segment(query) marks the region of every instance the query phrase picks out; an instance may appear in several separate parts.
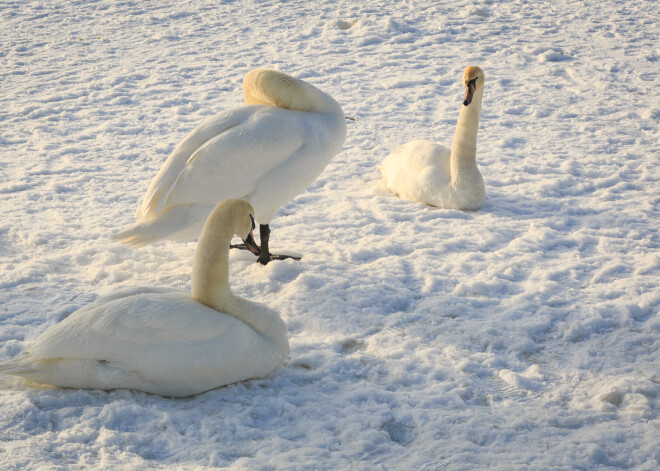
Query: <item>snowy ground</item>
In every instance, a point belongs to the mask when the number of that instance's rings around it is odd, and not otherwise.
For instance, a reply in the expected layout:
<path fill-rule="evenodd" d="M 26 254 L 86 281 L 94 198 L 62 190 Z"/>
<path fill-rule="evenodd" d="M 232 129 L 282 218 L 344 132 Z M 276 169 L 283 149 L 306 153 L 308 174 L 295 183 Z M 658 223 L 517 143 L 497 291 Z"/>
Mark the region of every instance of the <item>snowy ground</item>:
<path fill-rule="evenodd" d="M 0 205 L 0 361 L 17 355 L 41 332 L 96 297 L 125 285 L 188 286 L 194 243 L 165 243 L 133 250 L 108 239 L 109 234 L 130 224 L 142 193 L 170 151 L 202 118 L 241 103 L 241 77 L 254 66 L 271 66 L 309 81 L 334 96 L 351 117 L 344 149 L 307 191 L 280 210 L 273 222 L 272 248 L 301 251 L 304 259 L 259 266 L 245 253 L 232 254 L 233 291 L 277 309 L 288 323 L 292 350 L 289 363 L 265 379 L 227 387 L 178 401 L 131 391 L 84 391 L 34 388 L 12 377 L 0 377 L 0 469 L 142 469 L 151 468 L 460 470 L 485 469 L 658 469 L 660 465 L 660 130 L 660 27 L 655 1 L 414 1 L 262 2 L 48 1 L 0 1 Z M 462 68 L 480 64 L 487 76 L 477 156 L 486 184 L 486 206 L 474 213 L 435 209 L 393 197 L 382 189 L 376 166 L 394 145 L 420 138 L 449 143 L 460 104 Z"/>

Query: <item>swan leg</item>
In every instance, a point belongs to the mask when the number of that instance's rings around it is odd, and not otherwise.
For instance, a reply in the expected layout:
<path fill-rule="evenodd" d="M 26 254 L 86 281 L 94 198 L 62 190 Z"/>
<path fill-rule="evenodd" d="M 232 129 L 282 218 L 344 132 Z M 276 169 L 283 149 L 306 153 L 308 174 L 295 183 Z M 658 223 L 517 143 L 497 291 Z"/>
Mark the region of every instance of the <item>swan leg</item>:
<path fill-rule="evenodd" d="M 269 248 L 270 227 L 266 224 L 260 224 L 260 235 L 261 253 L 256 261 L 264 265 L 268 264 L 271 260 L 279 260 L 290 259 L 299 260 L 302 258 L 290 255 L 274 254 L 270 253 Z M 244 243 L 239 244 L 231 244 L 229 248 L 233 248 L 243 250 L 249 250 Z"/>
<path fill-rule="evenodd" d="M 273 260 L 282 260 L 291 258 L 295 260 L 299 260 L 302 258 L 297 256 L 278 254 L 272 254 L 269 250 L 269 246 L 270 228 L 268 224 L 260 224 L 260 231 L 261 253 L 257 261 L 264 265 Z"/>
<path fill-rule="evenodd" d="M 260 234 L 261 252 L 257 260 L 261 264 L 265 265 L 272 260 L 271 255 L 269 250 L 269 246 L 270 228 L 268 224 L 260 224 Z"/>

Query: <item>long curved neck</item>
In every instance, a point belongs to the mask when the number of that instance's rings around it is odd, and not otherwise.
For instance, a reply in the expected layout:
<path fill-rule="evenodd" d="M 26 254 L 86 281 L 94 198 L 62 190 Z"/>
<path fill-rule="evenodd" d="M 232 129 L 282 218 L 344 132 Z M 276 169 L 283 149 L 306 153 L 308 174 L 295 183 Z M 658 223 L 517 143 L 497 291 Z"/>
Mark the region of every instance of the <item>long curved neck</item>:
<path fill-rule="evenodd" d="M 317 88 L 303 81 L 271 69 L 255 69 L 247 73 L 243 82 L 244 103 L 248 105 L 253 104 L 265 104 L 290 110 L 341 114 L 343 119 L 343 112 L 341 106 L 331 97 Z"/>
<path fill-rule="evenodd" d="M 220 229 L 213 231 L 204 231 L 200 237 L 194 255 L 191 279 L 191 294 L 194 299 L 218 311 L 231 314 L 232 295 L 228 281 L 228 257 L 229 247 L 233 234 L 226 224 Z"/>
<path fill-rule="evenodd" d="M 476 159 L 477 137 L 479 122 L 479 118 L 483 94 L 483 87 L 475 92 L 471 103 L 467 106 L 462 105 L 459 114 L 456 127 L 451 146 L 451 156 L 450 161 L 452 180 L 458 176 L 464 169 L 476 167 Z"/>
<path fill-rule="evenodd" d="M 229 246 L 234 233 L 230 230 L 232 224 L 224 224 L 220 227 L 216 227 L 210 231 L 205 229 L 200 238 L 194 255 L 191 279 L 191 292 L 193 299 L 221 313 L 232 316 L 244 322 L 250 326 L 258 333 L 268 338 L 278 339 L 285 338 L 286 326 L 279 316 L 272 311 L 256 303 L 241 298 L 232 293 L 229 285 L 228 260 Z"/>

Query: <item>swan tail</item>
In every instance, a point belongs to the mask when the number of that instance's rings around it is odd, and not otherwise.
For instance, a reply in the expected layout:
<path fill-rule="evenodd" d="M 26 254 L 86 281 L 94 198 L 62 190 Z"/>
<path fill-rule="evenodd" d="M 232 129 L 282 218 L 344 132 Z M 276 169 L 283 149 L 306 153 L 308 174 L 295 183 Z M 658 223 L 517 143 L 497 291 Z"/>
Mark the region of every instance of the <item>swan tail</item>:
<path fill-rule="evenodd" d="M 158 213 L 159 211 L 163 209 L 163 202 L 161 197 L 164 193 L 164 189 L 160 186 L 152 183 L 148 189 L 141 203 L 135 211 L 135 218 L 147 218 Z M 167 188 L 168 192 L 169 188 Z"/>
<path fill-rule="evenodd" d="M 156 215 L 140 221 L 125 230 L 112 234 L 111 238 L 130 246 L 139 247 L 151 244 L 163 240 L 189 240 L 199 237 L 206 219 L 213 208 L 212 206 L 190 205 L 180 205 L 167 208 Z"/>
<path fill-rule="evenodd" d="M 110 237 L 126 245 L 136 247 L 140 247 L 154 243 L 162 239 L 161 237 L 149 231 L 149 221 L 136 224 L 129 228 L 111 235 Z"/>
<path fill-rule="evenodd" d="M 29 354 L 24 353 L 14 358 L 0 363 L 0 374 L 5 374 L 20 375 L 35 372 L 33 362 Z"/>

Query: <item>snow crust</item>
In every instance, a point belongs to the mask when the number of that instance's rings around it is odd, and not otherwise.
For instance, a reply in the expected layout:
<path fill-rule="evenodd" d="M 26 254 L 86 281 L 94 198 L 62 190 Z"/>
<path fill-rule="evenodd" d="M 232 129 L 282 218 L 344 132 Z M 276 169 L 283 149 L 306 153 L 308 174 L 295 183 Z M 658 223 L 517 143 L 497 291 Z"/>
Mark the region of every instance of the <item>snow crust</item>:
<path fill-rule="evenodd" d="M 314 84 L 337 99 L 351 119 L 344 149 L 307 190 L 277 212 L 272 224 L 271 250 L 304 254 L 301 262 L 285 261 L 259 266 L 247 253 L 230 256 L 233 291 L 278 310 L 289 324 L 290 361 L 268 377 L 177 400 L 131 391 L 85 391 L 38 388 L 11 377 L 0 377 L 0 469 L 17 469 L 383 469 L 627 469 L 652 470 L 660 468 L 660 234 L 660 120 L 658 18 L 655 2 L 449 0 L 301 2 L 27 1 L 4 1 L 0 7 L 0 205 L 0 361 L 16 356 L 41 332 L 99 296 L 122 287 L 137 285 L 189 287 L 194 243 L 165 242 L 135 250 L 109 240 L 110 233 L 129 225 L 148 183 L 176 144 L 205 117 L 241 103 L 241 79 L 252 67 L 274 67 Z M 486 205 L 478 212 L 443 210 L 398 199 L 383 189 L 376 166 L 397 145 L 417 138 L 447 143 L 453 133 L 461 97 L 460 71 L 474 63 L 488 74 L 478 140 L 478 163 L 486 184 Z"/>

